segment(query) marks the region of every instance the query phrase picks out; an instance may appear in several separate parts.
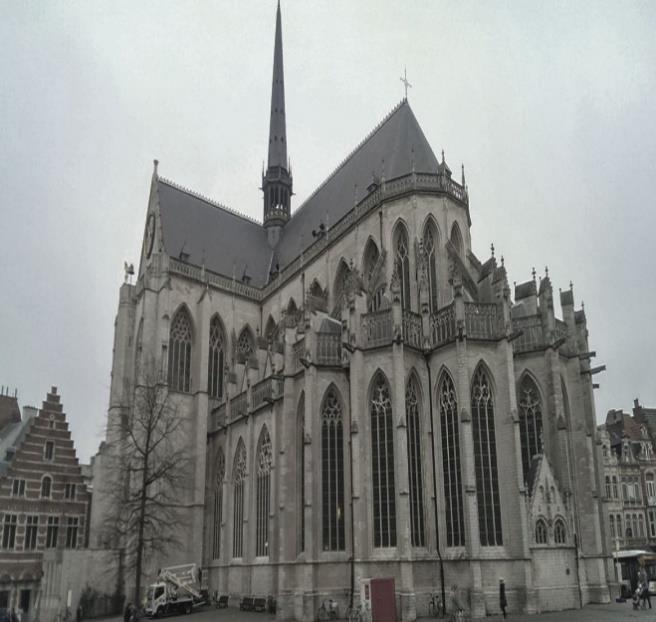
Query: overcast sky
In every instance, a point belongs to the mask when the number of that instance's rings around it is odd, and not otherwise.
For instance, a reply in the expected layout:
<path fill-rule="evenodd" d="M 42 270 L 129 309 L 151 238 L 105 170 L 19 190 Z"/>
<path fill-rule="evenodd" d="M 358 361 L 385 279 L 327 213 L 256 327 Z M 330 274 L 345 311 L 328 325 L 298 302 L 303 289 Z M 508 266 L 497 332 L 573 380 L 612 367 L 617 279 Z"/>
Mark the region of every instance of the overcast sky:
<path fill-rule="evenodd" d="M 491 241 L 505 258 L 511 282 L 529 280 L 532 266 L 542 275 L 547 264 L 556 290 L 573 282 L 577 307 L 584 299 L 592 348 L 608 371 L 595 377 L 597 418 L 601 422 L 609 408 L 631 409 L 633 398 L 656 407 L 655 251 L 656 103 L 656 2 L 439 2 L 282 0 L 288 140 L 295 187 L 294 209 L 404 96 L 400 76 L 407 65 L 410 103 L 436 155 L 443 149 L 454 172 L 464 161 L 469 187 L 474 252 L 487 259 Z M 0 383 L 18 389 L 19 403 L 40 405 L 51 384 L 59 387 L 81 460 L 87 461 L 100 443 L 107 410 L 114 322 L 124 260 L 138 262 L 153 159 L 160 159 L 160 174 L 261 220 L 260 174 L 267 143 L 276 2 L 164 1 L 0 2 L 0 181 L 2 212 L 0 224 Z"/>

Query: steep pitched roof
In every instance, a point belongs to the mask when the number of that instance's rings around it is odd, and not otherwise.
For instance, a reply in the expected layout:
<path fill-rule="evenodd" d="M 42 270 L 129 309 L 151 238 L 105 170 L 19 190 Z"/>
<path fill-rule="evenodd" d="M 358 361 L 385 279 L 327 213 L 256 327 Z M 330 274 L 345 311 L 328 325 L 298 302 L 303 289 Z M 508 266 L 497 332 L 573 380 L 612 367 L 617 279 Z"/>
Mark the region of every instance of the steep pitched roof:
<path fill-rule="evenodd" d="M 5 426 L 17 423 L 21 421 L 21 417 L 20 410 L 16 396 L 4 395 L 0 395 L 0 433 Z"/>
<path fill-rule="evenodd" d="M 182 188 L 165 179 L 158 178 L 158 191 L 164 247 L 169 256 L 177 258 L 184 252 L 189 263 L 199 266 L 205 264 L 206 268 L 214 272 L 230 277 L 234 274 L 239 281 L 246 272 L 251 277 L 253 285 L 262 287 L 267 282 L 269 265 L 272 253 L 267 243 L 266 232 L 260 224 L 190 191 Z"/>
<path fill-rule="evenodd" d="M 188 262 L 229 277 L 234 273 L 239 280 L 247 272 L 253 285 L 261 287 L 267 283 L 270 270 L 278 263 L 281 270 L 313 242 L 312 230 L 318 228 L 321 223 L 332 226 L 352 209 L 355 201 L 359 202 L 368 194 L 367 187 L 371 184 L 374 171 L 389 180 L 411 173 L 414 165 L 416 173 L 436 173 L 438 162 L 407 101 L 403 100 L 358 146 L 295 212 L 283 230 L 281 239 L 274 254 L 268 246 L 266 232 L 261 224 L 162 178 L 158 179 L 158 190 L 164 246 L 169 256 L 179 258 L 182 252 L 186 254 Z"/>
<path fill-rule="evenodd" d="M 358 146 L 292 215 L 290 222 L 285 226 L 278 250 L 281 268 L 289 263 L 314 241 L 311 232 L 321 223 L 332 226 L 351 210 L 355 202 L 361 201 L 368 193 L 367 188 L 372 182 L 373 174 L 382 175 L 388 180 L 411 173 L 413 164 L 417 173 L 437 173 L 438 162 L 407 100 L 403 100 Z"/>

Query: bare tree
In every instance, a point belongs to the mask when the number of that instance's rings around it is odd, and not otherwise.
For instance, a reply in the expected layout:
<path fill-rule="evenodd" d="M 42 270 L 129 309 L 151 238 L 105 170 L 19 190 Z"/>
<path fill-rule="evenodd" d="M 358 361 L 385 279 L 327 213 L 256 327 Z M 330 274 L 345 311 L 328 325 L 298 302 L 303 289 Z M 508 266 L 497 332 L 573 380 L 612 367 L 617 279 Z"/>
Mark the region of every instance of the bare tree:
<path fill-rule="evenodd" d="M 114 424 L 119 428 L 113 436 L 116 441 L 112 482 L 109 487 L 110 508 L 105 520 L 106 527 L 126 549 L 126 569 L 135 572 L 135 600 L 139 599 L 146 556 L 165 552 L 179 545 L 177 535 L 182 527 L 178 510 L 180 506 L 190 464 L 185 439 L 184 423 L 165 383 L 161 382 L 158 374 L 146 374 L 146 381 L 135 388 L 132 411 Z"/>

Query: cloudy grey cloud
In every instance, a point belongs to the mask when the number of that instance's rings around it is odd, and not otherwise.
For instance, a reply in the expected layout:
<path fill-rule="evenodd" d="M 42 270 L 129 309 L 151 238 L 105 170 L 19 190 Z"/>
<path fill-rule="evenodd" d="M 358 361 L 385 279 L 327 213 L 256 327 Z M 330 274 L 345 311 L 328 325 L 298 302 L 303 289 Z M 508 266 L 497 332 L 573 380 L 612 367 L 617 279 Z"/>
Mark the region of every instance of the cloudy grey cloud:
<path fill-rule="evenodd" d="M 349 2 L 289 2 L 282 3 L 289 152 L 293 164 L 297 206 L 404 95 L 399 77 L 407 65 L 411 105 L 436 153 L 443 149 L 453 170 L 464 160 L 470 190 L 474 251 L 487 258 L 491 241 L 505 258 L 511 280 L 528 280 L 532 265 L 541 273 L 547 264 L 556 288 L 573 280 L 577 302 L 585 300 L 592 346 L 608 369 L 596 394 L 599 421 L 610 407 L 630 407 L 633 397 L 656 406 L 653 266 L 654 262 L 656 137 L 653 118 L 656 89 L 656 5 L 652 2 Z M 259 175 L 266 152 L 275 9 L 275 2 L 154 2 L 16 3 L 0 2 L 0 113 L 2 121 L 0 172 L 3 208 L 0 229 L 1 338 L 0 384 L 18 387 L 21 403 L 40 403 L 51 384 L 59 385 L 81 457 L 88 460 L 101 438 L 107 407 L 114 319 L 124 260 L 138 260 L 153 158 L 159 157 L 161 174 L 250 215 L 261 217 Z"/>

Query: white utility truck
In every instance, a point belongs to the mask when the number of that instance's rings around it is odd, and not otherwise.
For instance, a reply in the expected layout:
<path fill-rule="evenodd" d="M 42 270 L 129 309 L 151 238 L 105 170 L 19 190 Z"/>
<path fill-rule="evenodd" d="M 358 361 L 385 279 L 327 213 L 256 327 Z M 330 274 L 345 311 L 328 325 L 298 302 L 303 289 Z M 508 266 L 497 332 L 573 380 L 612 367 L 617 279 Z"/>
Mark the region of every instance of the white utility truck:
<path fill-rule="evenodd" d="M 191 613 L 193 608 L 201 605 L 205 602 L 200 590 L 200 576 L 195 563 L 180 565 L 161 569 L 156 582 L 148 586 L 145 607 L 145 613 L 148 617 L 155 618 L 166 615 L 172 614 Z"/>

